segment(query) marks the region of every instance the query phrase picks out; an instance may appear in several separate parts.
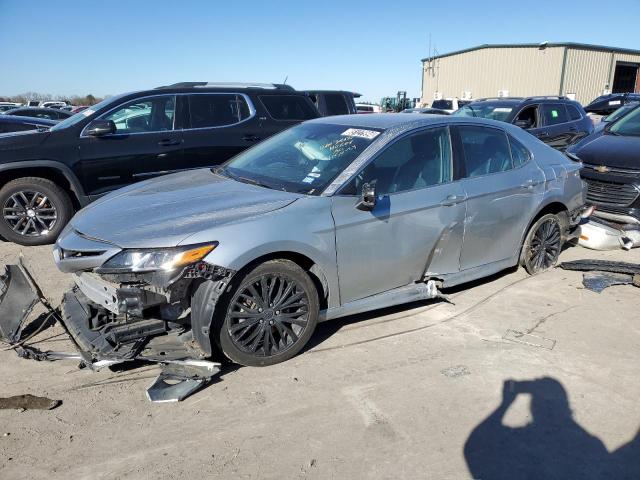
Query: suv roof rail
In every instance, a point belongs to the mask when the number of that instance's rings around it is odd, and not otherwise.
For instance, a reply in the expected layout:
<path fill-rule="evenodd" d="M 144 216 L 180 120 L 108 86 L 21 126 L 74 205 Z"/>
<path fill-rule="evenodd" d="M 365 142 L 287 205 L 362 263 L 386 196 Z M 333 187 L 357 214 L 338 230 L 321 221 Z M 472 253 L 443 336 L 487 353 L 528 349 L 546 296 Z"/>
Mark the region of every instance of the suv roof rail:
<path fill-rule="evenodd" d="M 216 88 L 214 87 L 223 88 L 247 88 L 270 89 L 277 89 L 293 91 L 295 90 L 292 86 L 284 84 L 262 83 L 224 82 L 180 82 L 169 85 L 157 87 L 158 89 L 169 88 Z"/>
<path fill-rule="evenodd" d="M 542 96 L 530 96 L 526 98 L 525 99 L 525 100 L 546 99 L 571 100 L 566 96 L 562 95 L 544 95 Z"/>

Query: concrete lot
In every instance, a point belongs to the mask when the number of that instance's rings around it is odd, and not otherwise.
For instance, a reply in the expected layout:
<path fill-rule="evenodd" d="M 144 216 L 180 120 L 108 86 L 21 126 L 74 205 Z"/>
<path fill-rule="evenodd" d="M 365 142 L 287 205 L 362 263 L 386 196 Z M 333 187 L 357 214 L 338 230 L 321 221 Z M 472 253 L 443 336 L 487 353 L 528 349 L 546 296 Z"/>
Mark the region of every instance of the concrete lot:
<path fill-rule="evenodd" d="M 73 362 L 41 363 L 19 359 L 13 352 L 0 351 L 0 396 L 30 393 L 63 400 L 63 405 L 51 411 L 0 410 L 0 479 L 205 478 L 432 479 L 503 478 L 639 478 L 640 381 L 640 288 L 616 285 L 599 294 L 582 288 L 582 274 L 558 269 L 530 278 L 521 268 L 451 293 L 456 305 L 430 301 L 320 325 L 309 350 L 288 362 L 268 368 L 227 368 L 219 381 L 179 404 L 150 404 L 144 392 L 159 370 L 152 365 L 120 373 L 79 371 Z M 70 280 L 55 270 L 48 247 L 24 248 L 0 242 L 0 264 L 14 262 L 20 250 L 50 298 L 57 303 Z M 599 253 L 573 247 L 563 253 L 562 260 L 603 257 L 640 263 L 640 250 Z M 509 329 L 532 334 L 530 344 L 508 341 L 502 338 Z M 61 336 L 37 345 L 44 349 L 64 350 L 69 345 Z M 44 339 L 60 331 L 55 328 L 40 335 Z"/>

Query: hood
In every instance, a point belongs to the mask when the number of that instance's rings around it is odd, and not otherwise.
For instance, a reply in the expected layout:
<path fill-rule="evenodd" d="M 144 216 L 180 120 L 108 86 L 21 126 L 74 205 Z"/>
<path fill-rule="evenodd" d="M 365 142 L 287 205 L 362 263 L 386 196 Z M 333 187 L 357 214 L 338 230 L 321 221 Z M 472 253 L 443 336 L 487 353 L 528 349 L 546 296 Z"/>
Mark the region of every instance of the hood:
<path fill-rule="evenodd" d="M 10 133 L 0 136 L 0 152 L 28 148 L 34 148 L 39 146 L 50 136 L 51 132 L 45 131 L 40 132 L 36 130 L 31 131 L 17 132 Z"/>
<path fill-rule="evenodd" d="M 605 133 L 599 132 L 594 140 L 584 143 L 573 151 L 580 159 L 583 163 L 598 165 L 604 165 L 616 168 L 640 170 L 640 157 L 638 153 L 640 150 L 640 137 L 610 135 Z"/>
<path fill-rule="evenodd" d="M 214 174 L 209 169 L 199 169 L 161 177 L 130 186 L 112 193 L 83 209 L 71 220 L 71 227 L 84 236 L 108 242 L 123 248 L 151 248 L 177 246 L 190 235 L 215 226 L 246 219 L 285 207 L 297 199 L 300 195 L 265 188 L 239 182 Z"/>

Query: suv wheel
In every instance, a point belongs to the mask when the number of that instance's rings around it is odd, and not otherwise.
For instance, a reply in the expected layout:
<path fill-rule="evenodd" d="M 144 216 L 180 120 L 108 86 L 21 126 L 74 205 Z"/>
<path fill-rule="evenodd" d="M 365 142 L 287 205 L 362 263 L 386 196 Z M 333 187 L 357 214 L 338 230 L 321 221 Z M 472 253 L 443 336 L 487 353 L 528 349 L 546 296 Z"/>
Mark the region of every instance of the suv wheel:
<path fill-rule="evenodd" d="M 0 189 L 0 236 L 9 241 L 28 246 L 48 244 L 53 243 L 73 214 L 73 206 L 67 193 L 50 180 L 36 177 L 24 177 L 9 182 Z"/>
<path fill-rule="evenodd" d="M 529 230 L 522 247 L 520 263 L 526 270 L 529 274 L 533 275 L 542 272 L 551 268 L 556 264 L 562 248 L 562 229 L 560 218 L 554 214 L 546 214 L 536 221 Z"/>
<path fill-rule="evenodd" d="M 228 298 L 221 304 L 224 319 L 218 322 L 214 338 L 225 355 L 234 362 L 248 366 L 267 366 L 282 362 L 293 357 L 301 350 L 311 337 L 317 324 L 319 309 L 318 293 L 313 282 L 307 273 L 295 263 L 287 260 L 275 260 L 259 265 L 240 279 L 228 294 Z"/>

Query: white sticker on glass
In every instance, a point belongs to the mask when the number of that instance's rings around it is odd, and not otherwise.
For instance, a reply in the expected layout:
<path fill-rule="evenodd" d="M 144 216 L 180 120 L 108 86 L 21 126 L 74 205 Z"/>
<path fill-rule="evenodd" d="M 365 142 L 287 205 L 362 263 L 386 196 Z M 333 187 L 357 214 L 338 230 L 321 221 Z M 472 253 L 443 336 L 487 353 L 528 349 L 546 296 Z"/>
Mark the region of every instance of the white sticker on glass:
<path fill-rule="evenodd" d="M 372 130 L 349 128 L 341 134 L 342 136 L 357 137 L 363 138 L 371 140 L 378 136 L 380 132 Z"/>

